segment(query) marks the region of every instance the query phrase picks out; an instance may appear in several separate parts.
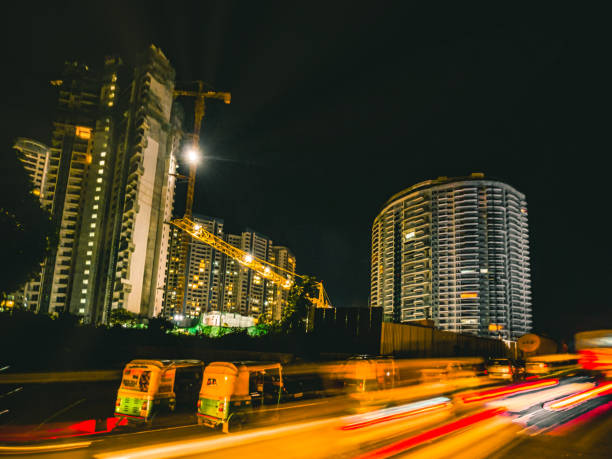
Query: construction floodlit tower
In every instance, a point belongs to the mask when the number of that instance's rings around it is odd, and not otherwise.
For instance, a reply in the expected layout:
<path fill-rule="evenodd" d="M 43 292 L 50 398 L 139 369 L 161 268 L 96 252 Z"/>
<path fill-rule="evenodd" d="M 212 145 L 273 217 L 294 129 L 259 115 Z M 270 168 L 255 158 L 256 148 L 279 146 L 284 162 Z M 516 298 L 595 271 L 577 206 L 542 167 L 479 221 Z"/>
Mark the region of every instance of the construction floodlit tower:
<path fill-rule="evenodd" d="M 210 91 L 204 89 L 205 85 L 203 81 L 196 81 L 197 89 L 192 91 L 184 90 L 174 90 L 174 97 L 183 96 L 195 98 L 194 117 L 194 127 L 192 137 L 192 146 L 185 154 L 189 167 L 189 172 L 187 177 L 187 191 L 185 212 L 184 217 L 189 220 L 192 218 L 194 195 L 196 171 L 199 156 L 199 137 L 202 123 L 205 113 L 205 105 L 206 99 L 217 99 L 222 100 L 227 104 L 231 104 L 231 94 L 227 92 Z M 180 249 L 179 272 L 176 305 L 183 306 L 183 300 L 187 274 L 186 263 L 191 237 L 188 233 L 184 232 L 182 238 L 181 251 Z"/>

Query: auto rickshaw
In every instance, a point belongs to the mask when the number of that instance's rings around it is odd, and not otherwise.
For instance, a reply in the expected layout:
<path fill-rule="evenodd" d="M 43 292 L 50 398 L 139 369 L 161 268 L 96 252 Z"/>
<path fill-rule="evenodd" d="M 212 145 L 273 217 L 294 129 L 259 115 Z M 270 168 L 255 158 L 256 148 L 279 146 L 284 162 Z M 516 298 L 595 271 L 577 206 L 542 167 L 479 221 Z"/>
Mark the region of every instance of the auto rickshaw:
<path fill-rule="evenodd" d="M 399 372 L 394 359 L 389 357 L 379 356 L 359 355 L 348 359 L 342 366 L 340 374 L 344 381 L 344 389 L 349 398 L 359 403 L 358 411 L 372 409 L 372 407 L 385 405 L 389 402 L 388 398 L 390 390 L 397 386 L 399 382 Z"/>
<path fill-rule="evenodd" d="M 199 399 L 197 403 L 197 412 L 198 424 L 214 428 L 220 428 L 225 432 L 239 430 L 257 414 L 265 408 L 276 407 L 280 403 L 283 389 L 282 368 L 281 363 L 265 362 L 213 362 L 205 368 Z"/>
<path fill-rule="evenodd" d="M 133 360 L 127 364 L 123 372 L 121 384 L 118 390 L 115 409 L 115 417 L 126 418 L 132 422 L 144 422 L 151 423 L 154 417 L 161 412 L 174 412 L 177 406 L 192 407 L 195 402 L 202 379 L 204 363 L 198 360 Z"/>

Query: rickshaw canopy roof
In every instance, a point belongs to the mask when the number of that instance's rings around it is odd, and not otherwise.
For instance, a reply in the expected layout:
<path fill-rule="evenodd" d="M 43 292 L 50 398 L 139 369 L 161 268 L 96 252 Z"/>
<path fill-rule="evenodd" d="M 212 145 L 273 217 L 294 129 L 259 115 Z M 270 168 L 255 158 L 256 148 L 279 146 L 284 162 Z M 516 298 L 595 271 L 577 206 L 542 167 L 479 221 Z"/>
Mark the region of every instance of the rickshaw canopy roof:
<path fill-rule="evenodd" d="M 156 367 L 160 370 L 165 370 L 169 368 L 179 368 L 190 367 L 195 366 L 204 367 L 204 363 L 199 360 L 165 360 L 143 359 L 137 359 L 129 362 L 125 367 L 141 365 L 152 366 Z"/>

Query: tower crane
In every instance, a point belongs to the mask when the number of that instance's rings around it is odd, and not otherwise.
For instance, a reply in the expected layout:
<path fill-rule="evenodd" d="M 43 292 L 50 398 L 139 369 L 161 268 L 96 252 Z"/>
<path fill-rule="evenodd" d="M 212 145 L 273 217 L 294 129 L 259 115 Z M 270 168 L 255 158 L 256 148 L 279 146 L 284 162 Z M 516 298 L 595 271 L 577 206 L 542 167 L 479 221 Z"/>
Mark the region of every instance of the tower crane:
<path fill-rule="evenodd" d="M 306 277 L 287 270 L 266 261 L 253 256 L 253 255 L 234 246 L 208 231 L 200 225 L 185 217 L 172 220 L 170 223 L 183 231 L 184 233 L 222 253 L 236 260 L 241 264 L 253 270 L 263 277 L 285 289 L 290 289 L 295 281 L 294 277 L 304 278 Z M 316 282 L 317 297 L 307 297 L 315 308 L 332 308 L 331 303 L 322 282 Z"/>
<path fill-rule="evenodd" d="M 192 91 L 184 90 L 174 90 L 173 97 L 183 96 L 195 98 L 194 117 L 194 127 L 192 137 L 192 149 L 188 152 L 187 159 L 189 166 L 189 173 L 187 179 L 187 191 L 185 212 L 184 216 L 186 220 L 191 220 L 193 205 L 197 157 L 197 153 L 199 145 L 199 136 L 202 123 L 205 113 L 205 103 L 206 99 L 218 99 L 223 100 L 225 104 L 231 104 L 231 94 L 228 92 L 222 92 L 205 90 L 203 81 L 196 81 L 197 89 Z M 179 258 L 178 294 L 176 300 L 176 304 L 182 306 L 187 273 L 186 270 L 186 262 L 190 239 L 188 234 L 183 234 L 180 251 Z"/>

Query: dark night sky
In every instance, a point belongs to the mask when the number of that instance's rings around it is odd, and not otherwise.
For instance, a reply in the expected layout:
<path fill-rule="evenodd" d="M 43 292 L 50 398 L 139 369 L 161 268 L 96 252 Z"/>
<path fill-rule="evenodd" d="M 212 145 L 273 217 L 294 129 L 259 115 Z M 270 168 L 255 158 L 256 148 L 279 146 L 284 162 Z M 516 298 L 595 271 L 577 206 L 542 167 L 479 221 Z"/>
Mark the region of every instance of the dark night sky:
<path fill-rule="evenodd" d="M 609 174 L 604 157 L 610 155 L 609 126 L 610 42 L 604 12 L 553 3 L 540 9 L 451 6 L 424 7 L 418 2 L 193 2 L 138 3 L 125 2 L 68 3 L 61 7 L 9 7 L 3 61 L 5 82 L 1 132 L 4 154 L 9 154 L 12 138 L 28 135 L 48 142 L 56 95 L 47 81 L 57 76 L 65 59 L 80 59 L 96 67 L 104 54 L 118 54 L 132 64 L 136 53 L 151 43 L 160 46 L 177 71 L 178 83 L 202 78 L 217 89 L 232 91 L 232 106 L 210 102 L 201 142 L 208 158 L 198 171 L 195 211 L 224 218 L 231 231 L 251 227 L 295 251 L 299 272 L 322 277 L 333 302 L 341 306 L 366 306 L 369 296 L 370 224 L 389 195 L 425 179 L 481 172 L 508 182 L 527 195 L 530 220 L 535 330 L 561 337 L 577 329 L 612 327 L 610 247 Z"/>

